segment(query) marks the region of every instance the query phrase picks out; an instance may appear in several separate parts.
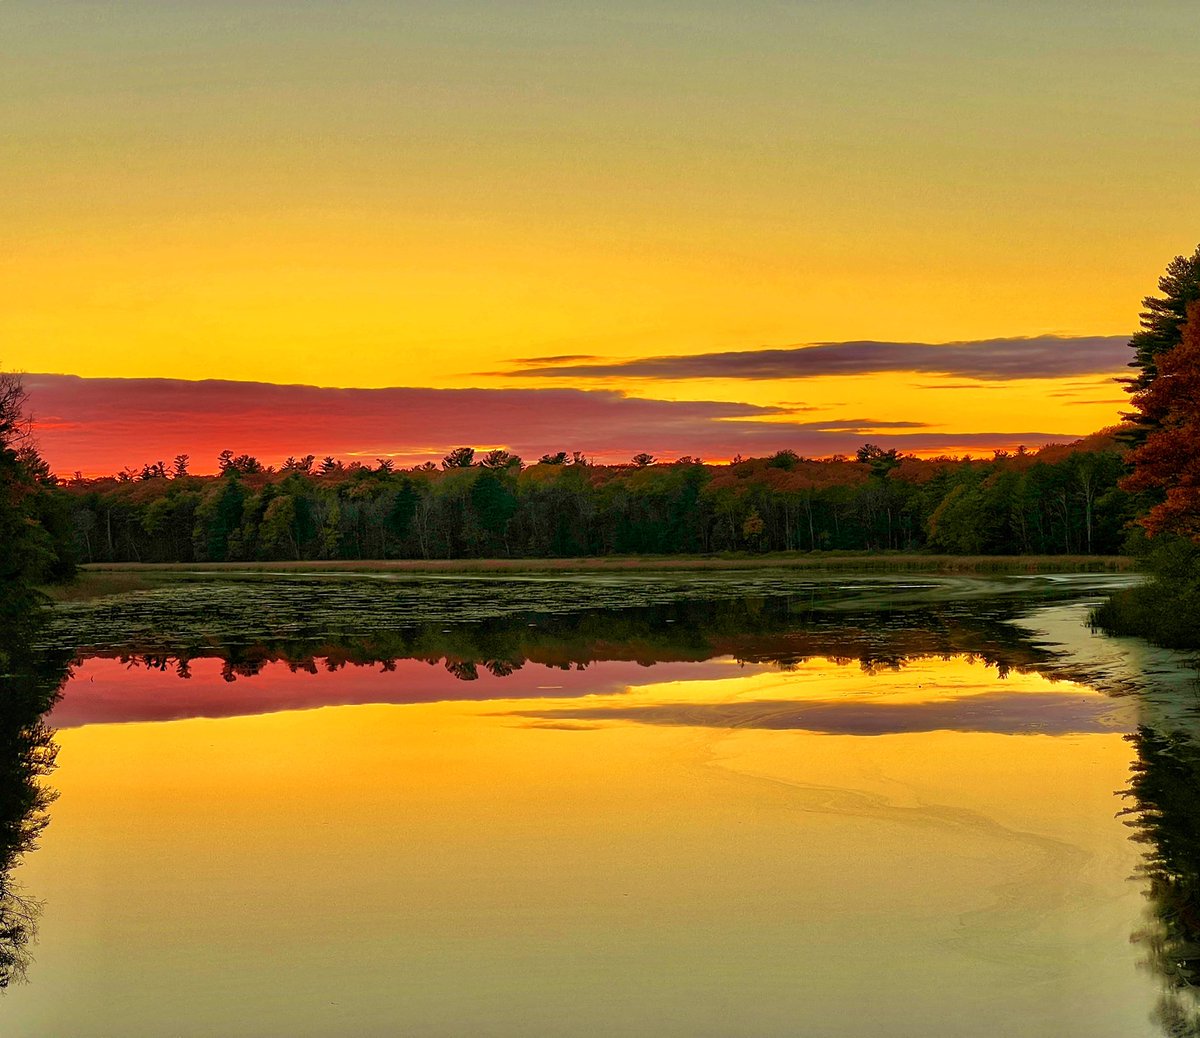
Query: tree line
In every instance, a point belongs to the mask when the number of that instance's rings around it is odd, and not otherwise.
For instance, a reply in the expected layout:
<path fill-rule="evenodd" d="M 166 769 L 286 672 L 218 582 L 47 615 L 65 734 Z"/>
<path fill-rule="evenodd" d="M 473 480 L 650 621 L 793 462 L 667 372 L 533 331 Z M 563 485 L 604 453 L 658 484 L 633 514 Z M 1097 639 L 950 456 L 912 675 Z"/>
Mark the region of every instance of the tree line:
<path fill-rule="evenodd" d="M 56 517 L 66 516 L 75 557 L 84 562 L 151 562 L 559 557 L 629 554 L 796 551 L 934 551 L 958 554 L 1110 554 L 1124 550 L 1136 499 L 1117 485 L 1124 472 L 1123 449 L 1112 434 L 1099 434 L 1069 446 L 997 454 L 989 459 L 919 459 L 866 444 L 851 458 L 808 460 L 787 449 L 768 457 L 711 466 L 689 457 L 665 464 L 642 454 L 626 465 L 597 465 L 578 454 L 547 455 L 531 466 L 502 450 L 480 455 L 467 446 L 451 452 L 441 462 L 398 471 L 386 458 L 375 465 L 291 457 L 280 470 L 271 470 L 249 455 L 221 454 L 219 476 L 190 476 L 186 457 L 110 478 L 72 481 L 54 488 Z"/>

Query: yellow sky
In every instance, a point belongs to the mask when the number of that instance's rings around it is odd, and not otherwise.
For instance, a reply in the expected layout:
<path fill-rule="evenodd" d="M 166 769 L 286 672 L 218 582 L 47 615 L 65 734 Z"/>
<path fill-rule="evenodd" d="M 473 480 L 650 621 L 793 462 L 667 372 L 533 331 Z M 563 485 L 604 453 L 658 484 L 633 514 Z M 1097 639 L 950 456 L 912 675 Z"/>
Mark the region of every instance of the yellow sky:
<path fill-rule="evenodd" d="M 344 386 L 500 386 L 545 384 L 500 376 L 514 357 L 567 353 L 628 357 L 854 339 L 942 341 L 1043 334 L 1124 335 L 1167 259 L 1195 245 L 1184 217 L 1194 201 L 1200 141 L 1183 132 L 1200 104 L 1190 5 L 1161 2 L 1120 13 L 1083 3 L 967 8 L 942 0 L 917 6 L 868 3 L 763 4 L 455 5 L 203 3 L 5 4 L 0 8 L 1 115 L 7 130 L 0 179 L 0 364 L 20 369 L 97 376 L 213 377 Z M 1103 387 L 1048 401 L 1046 382 L 948 393 L 920 389 L 937 379 L 882 375 L 855 380 L 608 385 L 672 399 L 801 400 L 845 417 L 912 418 L 960 429 L 1094 428 L 1114 421 L 1119 393 Z"/>

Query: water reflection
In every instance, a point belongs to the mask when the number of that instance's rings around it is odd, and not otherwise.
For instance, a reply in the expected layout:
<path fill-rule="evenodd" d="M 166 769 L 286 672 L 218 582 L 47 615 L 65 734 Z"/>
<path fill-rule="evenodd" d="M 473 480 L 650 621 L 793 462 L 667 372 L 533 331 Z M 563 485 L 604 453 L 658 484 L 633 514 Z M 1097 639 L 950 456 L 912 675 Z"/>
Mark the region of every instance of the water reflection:
<path fill-rule="evenodd" d="M 875 736 L 906 733 L 943 731 L 1057 735 L 1111 732 L 1120 723 L 1112 717 L 1111 704 L 1095 694 L 1000 692 L 974 696 L 947 696 L 931 702 L 894 702 L 833 700 L 805 702 L 742 701 L 734 703 L 696 703 L 590 707 L 516 711 L 517 716 L 551 720 L 602 721 L 622 720 L 656 725 L 774 730 L 795 730 L 834 735 Z"/>
<path fill-rule="evenodd" d="M 527 613 L 448 625 L 444 623 L 267 638 L 228 634 L 179 641 L 166 634 L 82 650 L 76 658 L 78 677 L 53 719 L 61 727 L 100 722 L 229 716 L 358 703 L 407 703 L 498 698 L 555 699 L 619 692 L 630 687 L 669 681 L 696 681 L 727 671 L 730 661 L 746 672 L 794 673 L 814 659 L 857 668 L 867 675 L 895 672 L 919 660 L 965 659 L 993 669 L 999 678 L 1048 666 L 1052 658 L 1005 621 L 1013 607 L 950 603 L 931 608 L 856 612 L 815 608 L 809 597 L 776 596 L 688 601 L 620 610 L 592 609 L 557 615 Z M 998 687 L 993 703 L 959 703 L 946 696 L 918 707 L 855 712 L 839 721 L 830 710 L 818 721 L 818 704 L 803 708 L 815 730 L 878 731 L 967 726 L 961 730 L 1025 731 L 1090 731 L 1114 727 L 1104 716 L 1107 702 L 1094 695 L 1084 704 L 1072 693 L 1041 700 L 1039 711 L 1025 696 L 1007 703 Z M 737 716 L 714 711 L 673 722 L 728 727 L 748 723 L 754 706 L 743 703 Z M 802 727 L 796 714 L 788 722 L 777 708 L 772 714 L 778 727 Z"/>
<path fill-rule="evenodd" d="M 49 808 L 56 794 L 44 781 L 54 768 L 57 751 L 52 732 L 42 718 L 53 704 L 68 670 L 65 659 L 33 653 L 24 631 L 18 636 L 0 637 L 0 660 L 6 664 L 0 676 L 0 989 L 26 978 L 36 937 L 40 903 L 24 891 L 15 873 L 25 854 L 34 849 L 49 820 Z"/>
<path fill-rule="evenodd" d="M 1130 788 L 1124 794 L 1130 801 L 1127 811 L 1138 841 L 1146 845 L 1142 874 L 1147 882 L 1146 895 L 1149 902 L 1149 923 L 1133 937 L 1146 950 L 1145 964 L 1162 978 L 1163 993 L 1155 1012 L 1165 1034 L 1178 1038 L 1200 1035 L 1200 749 L 1193 733 L 1181 731 L 1159 732 L 1142 726 L 1129 737 L 1136 751 Z"/>
<path fill-rule="evenodd" d="M 195 659 L 218 659 L 224 681 L 253 677 L 275 662 L 308 673 L 382 664 L 386 670 L 405 658 L 441 665 L 458 680 L 477 680 L 483 671 L 498 677 L 511 676 L 530 662 L 568 672 L 602 661 L 627 661 L 647 666 L 676 662 L 697 662 L 727 655 L 743 663 L 768 663 L 785 669 L 815 657 L 858 663 L 867 673 L 897 669 L 913 658 L 969 656 L 997 668 L 1002 678 L 1011 668 L 1030 668 L 1051 658 L 1005 621 L 1016 609 L 955 606 L 892 613 L 882 610 L 857 614 L 816 610 L 791 596 L 695 602 L 617 610 L 582 610 L 564 615 L 522 614 L 512 617 L 333 633 L 325 631 L 304 636 L 247 638 L 244 633 L 218 633 L 187 641 L 165 632 L 112 645 L 96 644 L 78 650 L 78 658 L 115 658 L 126 664 L 188 677 Z"/>
<path fill-rule="evenodd" d="M 1113 700 L 1071 680 L 1053 655 L 1009 622 L 1021 603 L 944 602 L 901 609 L 825 608 L 806 596 L 776 595 L 660 603 L 625 609 L 583 609 L 560 614 L 527 611 L 466 621 L 290 630 L 283 636 L 193 624 L 186 637 L 142 628 L 134 639 L 89 640 L 86 621 L 79 629 L 84 648 L 71 660 L 75 674 L 52 718 L 63 727 L 120 721 L 237 716 L 351 703 L 466 703 L 476 727 L 463 726 L 461 744 L 494 756 L 495 773 L 535 754 L 501 756 L 501 746 L 531 747 L 513 732 L 548 727 L 571 741 L 638 726 L 658 737 L 676 729 L 732 732 L 749 774 L 799 790 L 788 743 L 764 751 L 770 733 L 912 737 L 912 747 L 935 747 L 935 733 L 962 733 L 964 769 L 972 746 L 1025 756 L 996 737 L 1001 733 L 1089 737 L 1126 731 L 1134 754 L 1127 818 L 1146 850 L 1142 876 L 1151 908 L 1147 924 L 1133 935 L 1163 990 L 1154 1025 L 1170 1036 L 1200 1036 L 1200 801 L 1200 750 L 1191 730 L 1138 724 L 1135 700 Z M 43 829 L 52 795 L 43 781 L 55 762 L 52 732 L 41 719 L 67 666 L 42 663 L 6 680 L 0 722 L 0 985 L 16 978 L 28 960 L 36 913 L 13 883 L 12 870 Z M 937 675 L 939 661 L 949 661 L 954 677 L 940 684 L 873 679 L 901 672 Z M 547 792 L 548 818 L 575 819 L 574 801 L 590 795 L 582 785 L 560 804 Z M 149 747 L 161 735 L 130 728 L 121 745 Z M 837 670 L 843 694 L 835 695 L 812 676 Z M 559 773 L 566 775 L 579 750 L 557 748 Z M 394 764 L 390 749 L 381 751 L 378 791 Z M 965 811 L 940 822 L 947 831 L 969 828 Z M 825 798 L 842 765 L 830 749 Z M 312 717 L 302 724 L 314 747 L 325 737 Z M 397 828 L 426 818 L 415 809 L 394 819 Z M 543 823 L 531 809 L 520 816 L 530 833 Z M 466 711 L 426 714 L 457 725 Z M 512 791 L 530 789 L 532 771 L 511 782 Z M 1002 789 L 986 795 L 1021 803 L 1026 798 Z M 347 804 L 358 794 L 345 779 L 330 776 L 333 787 L 345 781 Z M 413 757 L 437 762 L 435 752 L 418 746 Z M 707 815 L 697 807 L 697 831 L 709 832 Z M 472 763 L 465 755 L 453 773 L 468 774 Z M 730 804 L 728 824 L 739 824 L 736 804 Z M 966 681 L 972 661 L 982 676 Z M 428 822 L 441 835 L 445 819 Z M 414 865 L 414 884 L 427 881 Z M 981 843 L 980 861 L 993 852 Z"/>

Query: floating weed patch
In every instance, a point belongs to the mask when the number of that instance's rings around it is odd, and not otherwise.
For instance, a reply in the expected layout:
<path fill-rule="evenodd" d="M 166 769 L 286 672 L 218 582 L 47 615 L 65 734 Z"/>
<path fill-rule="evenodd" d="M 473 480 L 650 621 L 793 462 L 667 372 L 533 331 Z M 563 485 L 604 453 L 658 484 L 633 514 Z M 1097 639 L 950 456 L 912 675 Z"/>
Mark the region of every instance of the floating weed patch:
<path fill-rule="evenodd" d="M 907 609 L 935 603 L 987 597 L 1055 598 L 1129 578 L 1075 576 L 1070 578 L 933 576 L 925 579 L 849 576 L 801 576 L 789 570 L 493 575 L 360 575 L 251 574 L 183 575 L 159 586 L 95 600 L 59 603 L 42 637 L 42 648 L 73 652 L 84 648 L 106 650 L 158 642 L 193 648 L 208 644 L 245 644 L 268 639 L 317 640 L 405 630 L 437 624 L 448 627 L 518 617 L 536 625 L 538 619 L 593 610 L 621 610 L 700 600 L 787 599 L 796 613 L 817 609 Z"/>

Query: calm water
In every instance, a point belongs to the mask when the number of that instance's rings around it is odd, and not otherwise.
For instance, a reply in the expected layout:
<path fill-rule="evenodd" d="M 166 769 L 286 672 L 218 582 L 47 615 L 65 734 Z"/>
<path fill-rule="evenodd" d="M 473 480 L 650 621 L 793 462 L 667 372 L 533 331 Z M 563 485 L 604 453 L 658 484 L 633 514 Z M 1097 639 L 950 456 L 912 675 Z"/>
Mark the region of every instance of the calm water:
<path fill-rule="evenodd" d="M 43 903 L 21 982 L 0 995 L 5 1036 L 496 1035 L 1131 1036 L 1193 1033 L 1195 850 L 1200 814 L 1191 744 L 1192 677 L 1166 656 L 1091 635 L 1081 622 L 1099 581 L 818 581 L 749 576 L 608 581 L 228 581 L 167 588 L 64 611 L 45 641 L 49 656 L 82 646 L 49 720 L 58 749 L 49 826 L 11 873 L 24 895 Z"/>

